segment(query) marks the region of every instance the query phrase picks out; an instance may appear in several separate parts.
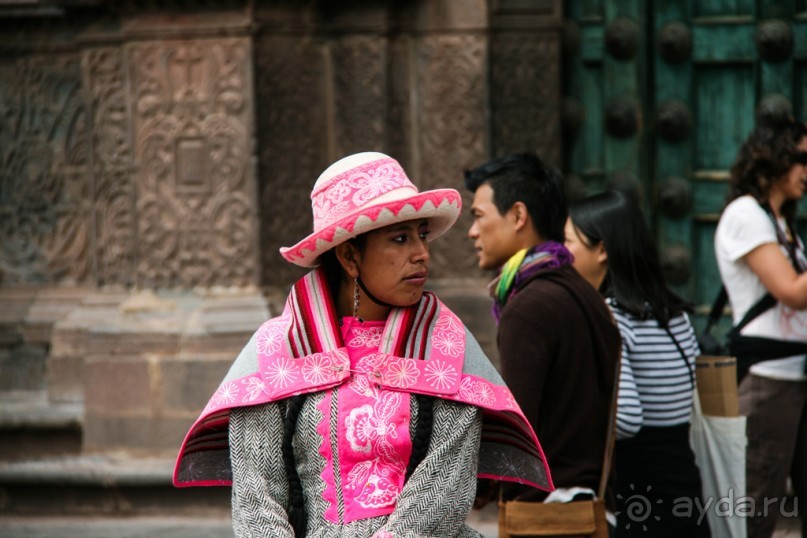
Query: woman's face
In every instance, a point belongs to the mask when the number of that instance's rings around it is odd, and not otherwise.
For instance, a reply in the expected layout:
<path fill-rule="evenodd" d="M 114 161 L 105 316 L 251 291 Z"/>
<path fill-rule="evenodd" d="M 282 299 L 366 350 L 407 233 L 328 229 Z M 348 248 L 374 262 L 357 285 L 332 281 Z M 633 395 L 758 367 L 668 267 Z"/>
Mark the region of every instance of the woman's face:
<path fill-rule="evenodd" d="M 602 242 L 593 246 L 589 246 L 591 242 L 589 238 L 583 235 L 574 225 L 571 218 L 567 218 L 565 226 L 565 245 L 569 251 L 573 254 L 574 258 L 573 266 L 583 278 L 589 282 L 595 289 L 599 289 L 600 285 L 605 277 L 607 266 L 606 267 L 607 257 Z"/>
<path fill-rule="evenodd" d="M 773 183 L 772 188 L 780 191 L 784 196 L 785 200 L 798 200 L 803 196 L 807 190 L 807 163 L 797 162 L 791 166 L 790 170 L 778 181 Z M 800 153 L 803 156 L 807 156 L 807 137 L 803 137 L 800 141 L 796 148 L 796 152 Z"/>
<path fill-rule="evenodd" d="M 403 307 L 417 303 L 421 298 L 428 275 L 430 254 L 427 239 L 429 229 L 427 220 L 415 220 L 395 224 L 367 233 L 365 247 L 362 252 L 357 253 L 357 263 L 360 277 L 370 293 L 380 300 L 391 305 Z"/>

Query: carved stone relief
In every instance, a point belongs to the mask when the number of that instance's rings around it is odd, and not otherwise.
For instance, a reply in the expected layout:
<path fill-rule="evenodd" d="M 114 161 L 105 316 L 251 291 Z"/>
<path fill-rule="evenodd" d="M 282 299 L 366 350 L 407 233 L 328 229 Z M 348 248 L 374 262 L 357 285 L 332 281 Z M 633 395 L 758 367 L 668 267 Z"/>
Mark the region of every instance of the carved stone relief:
<path fill-rule="evenodd" d="M 398 158 L 421 189 L 451 186 L 462 191 L 466 207 L 471 198 L 462 185 L 462 171 L 496 154 L 534 147 L 554 163 L 560 156 L 559 34 L 547 31 L 511 29 L 490 34 L 445 22 L 427 27 L 404 6 L 394 32 L 382 24 L 389 19 L 375 13 L 367 26 L 330 21 L 323 27 L 315 6 L 263 9 L 265 28 L 249 38 L 166 25 L 163 39 L 159 31 L 127 41 L 126 35 L 108 34 L 121 45 L 99 46 L 93 38 L 65 46 L 82 52 L 37 54 L 0 61 L 0 284 L 54 283 L 182 288 L 199 286 L 263 284 L 285 286 L 303 272 L 281 259 L 277 248 L 295 243 L 311 231 L 309 191 L 320 172 L 334 159 L 355 151 L 378 149 Z M 465 210 L 459 222 L 434 252 L 434 277 L 465 276 L 476 261 L 464 235 L 470 222 Z"/>
<path fill-rule="evenodd" d="M 383 151 L 385 146 L 386 53 L 386 42 L 383 38 L 362 36 L 350 36 L 337 40 L 331 49 L 334 69 L 335 151 L 335 158 L 360 151 Z"/>
<path fill-rule="evenodd" d="M 388 48 L 389 59 L 387 68 L 388 72 L 387 117 L 386 121 L 388 153 L 398 159 L 406 171 L 414 176 L 415 170 L 411 170 L 413 161 L 412 150 L 413 131 L 410 118 L 412 105 L 410 92 L 411 82 L 411 55 L 413 39 L 408 36 L 399 36 L 390 40 Z M 417 177 L 412 177 L 413 181 L 417 181 Z"/>
<path fill-rule="evenodd" d="M 462 183 L 463 170 L 486 161 L 485 69 L 486 55 L 486 43 L 482 37 L 467 35 L 444 35 L 424 38 L 418 43 L 417 58 L 417 89 L 420 99 L 419 120 L 420 160 L 417 184 L 422 189 L 453 187 L 463 193 L 466 208 L 470 198 Z M 465 235 L 469 225 L 468 214 L 465 210 L 460 220 L 439 243 L 439 247 L 431 250 L 435 277 L 468 276 L 468 270 L 476 264 L 473 248 Z"/>
<path fill-rule="evenodd" d="M 89 246 L 91 223 L 89 200 L 93 198 L 91 184 L 88 175 L 88 136 L 85 110 L 82 98 L 80 63 L 75 54 L 37 54 L 0 64 L 0 191 L 0 281 L 4 284 L 66 283 L 78 284 L 87 282 L 91 277 Z"/>
<path fill-rule="evenodd" d="M 98 285 L 117 284 L 128 286 L 135 283 L 136 224 L 134 183 L 132 179 L 133 155 L 130 135 L 129 96 L 127 91 L 122 49 L 118 47 L 84 50 L 83 57 L 84 78 L 91 105 L 93 130 L 92 135 L 92 164 L 95 188 L 94 215 L 96 272 Z"/>
<path fill-rule="evenodd" d="M 138 221 L 138 283 L 145 287 L 181 287 L 256 284 L 258 271 L 256 230 L 255 187 L 251 155 L 252 121 L 250 47 L 247 39 L 231 39 L 132 43 L 126 47 L 131 82 Z"/>
<path fill-rule="evenodd" d="M 529 33 L 497 33 L 491 39 L 491 92 L 493 155 L 497 156 L 524 150 L 537 150 L 547 162 L 558 165 L 560 161 L 560 110 L 559 79 L 560 37 L 556 34 L 534 31 Z"/>
<path fill-rule="evenodd" d="M 323 56 L 313 40 L 282 36 L 259 37 L 255 42 L 256 90 L 258 137 L 258 152 L 260 163 L 261 250 L 263 264 L 262 283 L 271 286 L 286 285 L 304 272 L 285 261 L 278 252 L 279 247 L 293 245 L 311 232 L 312 224 L 310 192 L 318 176 L 327 165 L 325 101 L 323 73 Z"/>

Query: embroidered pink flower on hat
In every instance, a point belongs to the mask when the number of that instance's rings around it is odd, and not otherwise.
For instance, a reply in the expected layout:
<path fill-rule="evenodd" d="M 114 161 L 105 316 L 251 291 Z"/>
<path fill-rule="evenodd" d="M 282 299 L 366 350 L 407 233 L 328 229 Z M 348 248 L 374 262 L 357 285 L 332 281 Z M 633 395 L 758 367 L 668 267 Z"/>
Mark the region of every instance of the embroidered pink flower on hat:
<path fill-rule="evenodd" d="M 329 166 L 320 176 L 311 193 L 313 219 L 313 233 L 292 247 L 281 247 L 280 252 L 285 259 L 300 266 L 309 267 L 318 265 L 318 256 L 337 245 L 361 234 L 395 223 L 416 219 L 428 219 L 430 223 L 430 240 L 440 236 L 451 227 L 459 216 L 461 201 L 459 193 L 453 189 L 442 189 L 420 192 L 411 182 L 398 162 L 385 154 L 376 152 L 364 152 L 348 156 Z"/>

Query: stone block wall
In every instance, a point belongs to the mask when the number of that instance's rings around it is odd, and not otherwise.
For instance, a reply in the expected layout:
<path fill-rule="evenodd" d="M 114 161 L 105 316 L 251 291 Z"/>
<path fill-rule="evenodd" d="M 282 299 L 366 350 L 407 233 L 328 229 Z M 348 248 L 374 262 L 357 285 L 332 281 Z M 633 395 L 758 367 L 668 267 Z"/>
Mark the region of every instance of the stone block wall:
<path fill-rule="evenodd" d="M 62 381 L 54 374 L 49 383 L 52 398 L 79 398 L 84 402 L 83 447 L 84 452 L 115 451 L 150 454 L 175 452 L 188 428 L 215 390 L 234 359 L 260 324 L 270 317 L 270 307 L 258 290 L 253 288 L 210 291 L 159 293 L 144 291 L 123 296 L 96 294 L 75 309 L 65 321 L 57 324 L 51 357 L 52 371 L 77 366 L 82 374 Z"/>

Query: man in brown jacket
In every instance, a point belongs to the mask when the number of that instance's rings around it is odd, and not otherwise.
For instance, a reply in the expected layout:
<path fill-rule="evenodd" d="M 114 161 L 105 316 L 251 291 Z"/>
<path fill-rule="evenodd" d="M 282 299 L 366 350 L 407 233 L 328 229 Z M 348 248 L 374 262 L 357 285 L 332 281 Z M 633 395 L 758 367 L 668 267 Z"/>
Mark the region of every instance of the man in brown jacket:
<path fill-rule="evenodd" d="M 602 298 L 571 266 L 573 258 L 563 244 L 566 206 L 562 177 L 532 153 L 520 153 L 493 160 L 465 173 L 465 184 L 475 194 L 471 210 L 474 219 L 467 235 L 474 241 L 481 269 L 497 270 L 497 277 L 490 285 L 498 327 L 497 340 L 502 375 L 542 442 L 556 488 L 571 491 L 570 496 L 580 491 L 596 493 L 601 476 L 615 372 L 620 350 L 620 335 Z M 525 486 L 506 486 L 504 499 L 543 500 L 547 494 Z"/>

